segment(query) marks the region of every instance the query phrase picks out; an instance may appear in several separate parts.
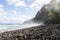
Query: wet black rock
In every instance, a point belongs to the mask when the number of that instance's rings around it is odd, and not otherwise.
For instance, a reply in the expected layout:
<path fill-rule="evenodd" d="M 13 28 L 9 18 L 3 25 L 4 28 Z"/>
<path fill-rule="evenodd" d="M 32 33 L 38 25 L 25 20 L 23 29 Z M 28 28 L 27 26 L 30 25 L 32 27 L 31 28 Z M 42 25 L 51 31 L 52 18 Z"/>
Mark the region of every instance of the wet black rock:
<path fill-rule="evenodd" d="M 60 40 L 60 24 L 54 24 L 56 25 L 51 24 L 49 25 L 44 25 L 32 27 L 31 28 L 21 29 L 13 31 L 8 32 L 0 33 L 0 40 Z"/>

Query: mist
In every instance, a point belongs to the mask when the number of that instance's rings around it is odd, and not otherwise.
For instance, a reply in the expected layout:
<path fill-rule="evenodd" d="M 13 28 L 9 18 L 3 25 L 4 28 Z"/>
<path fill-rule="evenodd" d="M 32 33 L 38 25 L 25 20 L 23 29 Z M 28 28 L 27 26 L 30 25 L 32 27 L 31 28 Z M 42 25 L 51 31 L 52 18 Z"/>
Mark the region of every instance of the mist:
<path fill-rule="evenodd" d="M 20 29 L 23 29 L 33 27 L 43 25 L 43 23 L 37 23 L 31 22 L 33 23 L 29 23 L 17 25 L 12 24 L 14 25 L 0 25 L 0 33 L 4 32 L 9 31 Z"/>

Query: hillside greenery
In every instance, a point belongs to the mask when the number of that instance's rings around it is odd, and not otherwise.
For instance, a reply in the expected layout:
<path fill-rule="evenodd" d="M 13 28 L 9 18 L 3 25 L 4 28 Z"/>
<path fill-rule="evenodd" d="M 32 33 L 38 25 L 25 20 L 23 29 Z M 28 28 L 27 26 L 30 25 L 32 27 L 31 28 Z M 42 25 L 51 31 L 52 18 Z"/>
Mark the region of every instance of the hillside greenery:
<path fill-rule="evenodd" d="M 59 24 L 60 22 L 60 7 L 57 11 L 55 8 L 53 9 L 50 11 L 49 10 L 48 16 L 45 20 L 45 23 L 49 23 L 50 25 L 50 23 L 55 24 Z"/>

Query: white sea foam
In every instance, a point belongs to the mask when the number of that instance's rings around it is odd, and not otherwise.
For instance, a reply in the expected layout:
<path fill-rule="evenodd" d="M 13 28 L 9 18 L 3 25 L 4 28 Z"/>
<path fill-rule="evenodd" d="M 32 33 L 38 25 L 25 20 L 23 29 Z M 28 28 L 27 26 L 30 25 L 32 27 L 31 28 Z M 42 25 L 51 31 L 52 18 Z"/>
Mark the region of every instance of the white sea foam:
<path fill-rule="evenodd" d="M 28 28 L 40 25 L 42 25 L 42 23 L 28 23 L 30 24 L 26 24 L 16 25 L 0 25 L 0 32 L 10 31 L 20 29 Z"/>

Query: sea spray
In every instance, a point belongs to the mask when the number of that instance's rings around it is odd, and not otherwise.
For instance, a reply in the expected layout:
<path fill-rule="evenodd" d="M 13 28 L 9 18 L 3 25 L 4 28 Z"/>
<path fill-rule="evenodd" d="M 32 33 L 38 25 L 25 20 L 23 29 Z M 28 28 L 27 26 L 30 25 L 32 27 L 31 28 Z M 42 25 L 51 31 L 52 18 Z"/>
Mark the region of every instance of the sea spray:
<path fill-rule="evenodd" d="M 43 25 L 43 23 L 30 23 L 28 24 L 27 22 L 26 24 L 16 25 L 0 25 L 1 29 L 0 27 L 0 32 L 12 31 L 15 30 L 28 28 L 32 27 L 37 26 Z"/>

